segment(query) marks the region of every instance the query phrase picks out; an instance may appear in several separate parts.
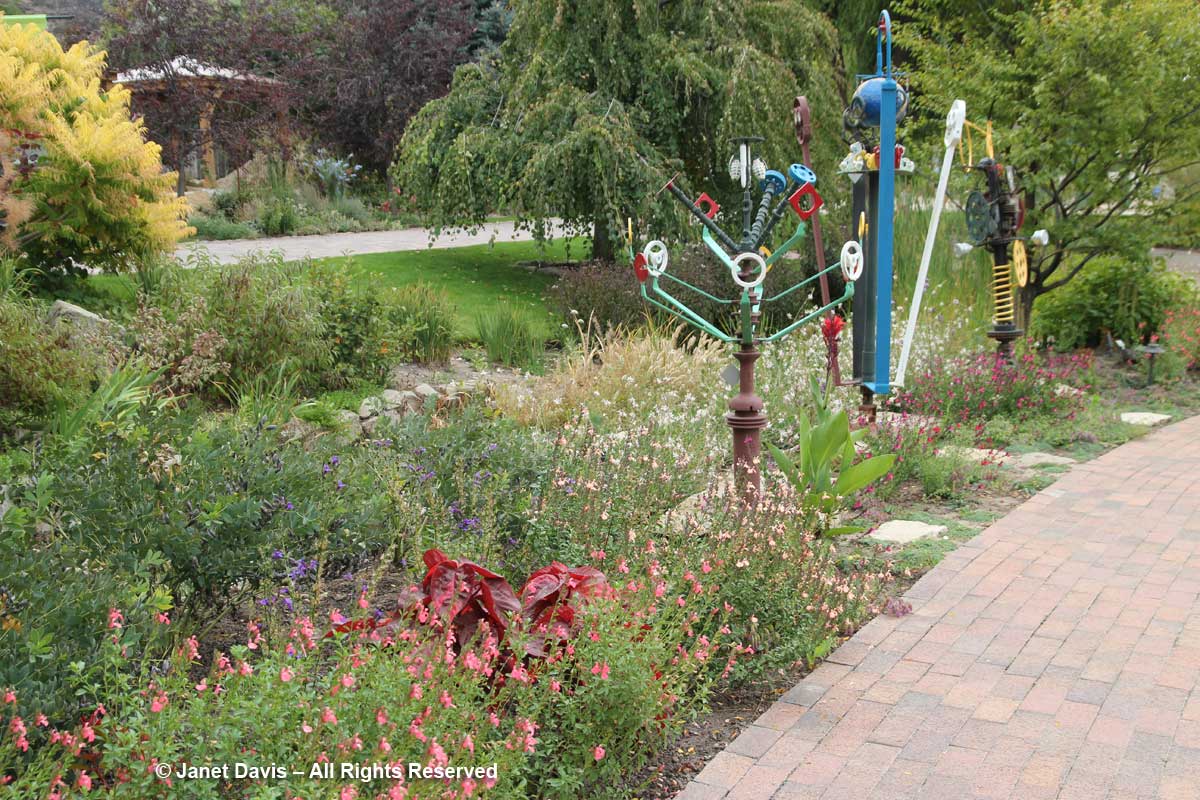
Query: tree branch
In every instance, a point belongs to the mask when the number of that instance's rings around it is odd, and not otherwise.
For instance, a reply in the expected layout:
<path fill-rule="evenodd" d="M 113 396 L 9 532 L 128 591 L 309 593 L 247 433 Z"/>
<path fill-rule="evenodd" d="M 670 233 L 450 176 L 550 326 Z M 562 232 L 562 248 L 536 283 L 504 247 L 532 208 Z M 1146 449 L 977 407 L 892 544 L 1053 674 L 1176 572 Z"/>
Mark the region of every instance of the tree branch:
<path fill-rule="evenodd" d="M 1063 277 L 1053 282 L 1036 287 L 1034 295 L 1039 296 L 1067 283 L 1075 277 L 1089 261 L 1097 255 L 1099 251 L 1095 251 L 1088 254 Z"/>

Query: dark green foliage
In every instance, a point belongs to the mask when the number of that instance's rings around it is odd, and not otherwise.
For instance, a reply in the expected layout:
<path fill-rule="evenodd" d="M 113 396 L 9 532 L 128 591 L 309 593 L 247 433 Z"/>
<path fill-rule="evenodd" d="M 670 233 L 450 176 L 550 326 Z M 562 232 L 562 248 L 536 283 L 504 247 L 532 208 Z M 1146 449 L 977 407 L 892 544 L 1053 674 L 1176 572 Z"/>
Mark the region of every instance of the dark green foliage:
<path fill-rule="evenodd" d="M 81 401 L 102 373 L 106 365 L 104 353 L 95 339 L 89 340 L 84 333 L 62 324 L 46 324 L 44 309 L 30 302 L 0 298 L 0 431 L 17 426 L 37 426 L 41 418 L 62 406 L 68 406 Z"/>
<path fill-rule="evenodd" d="M 605 0 L 577 5 L 548 0 L 514 2 L 512 27 L 497 59 L 459 67 L 449 95 L 426 106 L 409 124 L 392 169 L 393 178 L 435 226 L 479 226 L 491 211 L 512 210 L 525 225 L 537 229 L 552 217 L 562 219 L 569 230 L 588 234 L 595 222 L 595 255 L 611 259 L 627 217 L 635 218 L 639 231 L 664 236 L 686 233 L 683 215 L 669 194 L 657 191 L 679 170 L 693 195 L 703 190 L 733 209 L 732 187 L 726 171 L 731 137 L 754 133 L 767 137 L 761 155 L 775 168 L 799 160 L 791 118 L 793 96 L 807 93 L 823 130 L 832 131 L 841 108 L 828 62 L 836 59 L 836 35 L 826 19 L 796 0 L 721 1 L 702 5 L 654 0 Z M 823 136 L 814 159 L 831 165 L 837 145 L 832 136 Z"/>
<path fill-rule="evenodd" d="M 1056 348 L 1061 350 L 1105 344 L 1105 334 L 1121 340 L 1131 348 L 1159 333 L 1169 311 L 1174 308 L 1187 308 L 1198 301 L 1197 285 L 1190 277 L 1173 272 L 1161 261 L 1132 261 L 1116 258 L 1093 259 L 1063 291 L 1040 298 L 1036 303 L 1031 335 L 1043 340 L 1052 339 Z"/>
<path fill-rule="evenodd" d="M 55 724 L 73 724 L 91 698 L 76 696 L 72 682 L 102 681 L 108 663 L 97 657 L 111 608 L 121 608 L 124 618 L 123 625 L 145 659 L 161 655 L 163 626 L 155 624 L 154 614 L 169 610 L 169 600 L 161 593 L 152 592 L 152 573 L 163 565 L 159 556 L 149 556 L 130 570 L 114 571 L 105 555 L 79 553 L 70 540 L 58 537 L 48 542 L 34 530 L 39 513 L 49 513 L 47 503 L 56 486 L 53 476 L 43 472 L 36 484 L 25 491 L 29 510 L 16 506 L 0 519 L 0 623 L 0 684 L 15 689 L 29 708 L 39 709 Z"/>
<path fill-rule="evenodd" d="M 232 221 L 223 215 L 215 216 L 204 214 L 194 214 L 188 219 L 188 224 L 196 230 L 195 237 L 204 240 L 223 240 L 253 238 L 259 235 L 258 229 L 252 225 L 242 222 Z"/>
<path fill-rule="evenodd" d="M 477 58 L 496 52 L 504 41 L 513 16 L 507 0 L 474 0 L 475 8 L 475 29 L 470 38 L 468 46 L 473 56 Z"/>
<path fill-rule="evenodd" d="M 1136 0 L 1120 2 L 1006 0 L 1000 3 L 963 4 L 954 0 L 901 0 L 896 6 L 909 22 L 897 26 L 898 43 L 916 58 L 912 71 L 916 117 L 933 148 L 940 151 L 946 113 L 953 98 L 965 98 L 970 120 L 994 120 L 1001 162 L 1014 166 L 1026 192 L 1027 214 L 1022 233 L 1047 228 L 1051 245 L 1030 253 L 1030 285 L 1021 292 L 1022 310 L 1028 312 L 1035 298 L 1068 283 L 1095 257 L 1106 254 L 1141 260 L 1153 239 L 1161 239 L 1174 202 L 1158 191 L 1165 182 L 1173 182 L 1200 150 L 1200 93 L 1195 90 L 1194 77 L 1200 70 L 1200 50 L 1178 32 L 1194 26 L 1196 9 L 1191 0 Z"/>
<path fill-rule="evenodd" d="M 58 535 L 70 540 L 79 559 L 102 558 L 110 571 L 131 576 L 157 552 L 166 560 L 154 572 L 156 582 L 168 588 L 180 608 L 195 619 L 211 619 L 240 598 L 283 579 L 298 559 L 321 559 L 328 570 L 352 568 L 363 554 L 377 552 L 389 538 L 382 501 L 384 494 L 372 471 L 355 465 L 372 456 L 369 450 L 341 447 L 334 437 L 319 437 L 311 447 L 287 446 L 274 425 L 248 426 L 234 416 L 218 423 L 200 424 L 193 415 L 144 418 L 142 425 L 119 436 L 99 434 L 83 448 L 75 448 L 50 463 L 55 475 L 53 510 Z"/>

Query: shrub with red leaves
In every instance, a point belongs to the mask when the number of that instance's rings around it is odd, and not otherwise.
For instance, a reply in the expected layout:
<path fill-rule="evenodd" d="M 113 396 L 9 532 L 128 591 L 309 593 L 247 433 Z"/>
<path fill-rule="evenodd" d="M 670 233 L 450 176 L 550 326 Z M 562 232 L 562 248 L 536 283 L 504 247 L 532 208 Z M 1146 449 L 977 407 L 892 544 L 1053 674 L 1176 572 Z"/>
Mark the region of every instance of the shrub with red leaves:
<path fill-rule="evenodd" d="M 575 622 L 579 604 L 591 598 L 612 598 L 613 592 L 603 572 L 590 567 L 571 568 L 555 562 L 534 572 L 521 590 L 520 599 L 503 577 L 473 562 L 453 560 L 434 547 L 422 555 L 428 570 L 418 591 L 402 594 L 395 613 L 375 619 L 358 619 L 338 625 L 327 635 L 390 627 L 413 615 L 417 605 L 427 609 L 448 624 L 453 631 L 456 649 L 472 640 L 482 624 L 502 643 L 515 615 L 532 636 L 523 644 L 526 655 L 545 658 L 555 643 L 567 640 L 577 632 Z"/>
<path fill-rule="evenodd" d="M 429 549 L 422 558 L 429 569 L 422 583 L 425 594 L 421 601 L 425 606 L 448 622 L 454 631 L 456 642 L 463 643 L 472 639 L 482 621 L 487 621 L 491 630 L 502 640 L 512 615 L 521 609 L 521 604 L 508 582 L 501 576 L 471 562 L 451 560 L 438 549 Z"/>
<path fill-rule="evenodd" d="M 612 591 L 603 572 L 590 567 L 569 568 L 557 561 L 534 572 L 521 591 L 521 613 L 535 637 L 525 644 L 527 654 L 539 657 L 547 656 L 549 642 L 568 639 L 574 632 L 576 609 L 572 602 L 575 598 L 612 597 Z"/>

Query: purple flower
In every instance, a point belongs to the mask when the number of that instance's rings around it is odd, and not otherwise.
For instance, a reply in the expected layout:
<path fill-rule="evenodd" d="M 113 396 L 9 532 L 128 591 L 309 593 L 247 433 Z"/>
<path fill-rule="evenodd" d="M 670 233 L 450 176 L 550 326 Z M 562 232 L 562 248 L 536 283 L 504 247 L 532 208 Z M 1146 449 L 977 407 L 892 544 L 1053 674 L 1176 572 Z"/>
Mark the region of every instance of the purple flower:
<path fill-rule="evenodd" d="M 460 521 L 457 526 L 460 531 L 470 531 L 477 530 L 480 526 L 480 520 L 475 517 L 468 517 Z"/>
<path fill-rule="evenodd" d="M 336 487 L 339 491 L 345 488 L 346 484 L 342 481 L 338 479 Z"/>
<path fill-rule="evenodd" d="M 271 557 L 276 560 L 284 558 L 284 554 L 281 550 L 276 549 L 273 552 Z"/>

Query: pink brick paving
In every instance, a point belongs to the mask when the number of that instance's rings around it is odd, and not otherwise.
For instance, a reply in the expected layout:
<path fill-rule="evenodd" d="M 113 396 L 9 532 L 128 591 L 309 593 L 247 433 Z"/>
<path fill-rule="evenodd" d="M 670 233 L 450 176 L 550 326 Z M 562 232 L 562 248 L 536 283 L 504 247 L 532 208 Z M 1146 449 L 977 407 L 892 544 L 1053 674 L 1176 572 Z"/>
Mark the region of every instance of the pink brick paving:
<path fill-rule="evenodd" d="M 1200 416 L 1160 430 L 1076 468 L 947 557 L 907 592 L 915 613 L 903 618 L 876 617 L 782 698 L 705 767 L 678 797 L 682 800 L 799 800 L 945 798 L 1124 800 L 1200 798 L 1200 444 Z"/>

